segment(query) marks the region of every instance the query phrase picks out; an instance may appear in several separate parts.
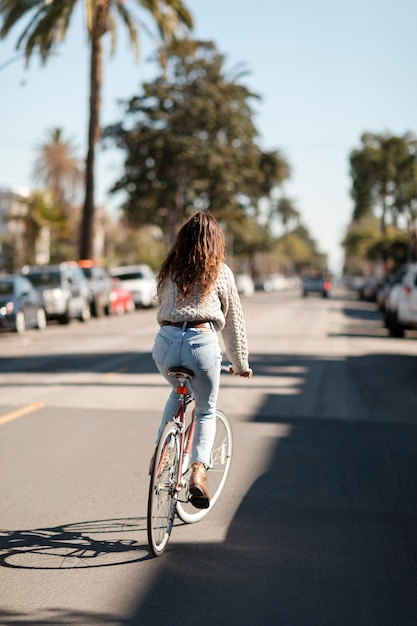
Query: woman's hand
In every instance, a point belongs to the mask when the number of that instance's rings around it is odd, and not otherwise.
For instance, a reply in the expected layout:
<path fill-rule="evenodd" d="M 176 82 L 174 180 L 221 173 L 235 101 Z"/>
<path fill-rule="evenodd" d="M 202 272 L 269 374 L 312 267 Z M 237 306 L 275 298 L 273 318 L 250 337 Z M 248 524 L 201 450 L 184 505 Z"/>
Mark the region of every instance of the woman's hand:
<path fill-rule="evenodd" d="M 234 372 L 233 368 L 231 366 L 229 372 L 233 375 L 238 375 L 242 377 L 250 378 L 253 376 L 253 372 L 251 368 L 243 372 L 238 373 Z"/>

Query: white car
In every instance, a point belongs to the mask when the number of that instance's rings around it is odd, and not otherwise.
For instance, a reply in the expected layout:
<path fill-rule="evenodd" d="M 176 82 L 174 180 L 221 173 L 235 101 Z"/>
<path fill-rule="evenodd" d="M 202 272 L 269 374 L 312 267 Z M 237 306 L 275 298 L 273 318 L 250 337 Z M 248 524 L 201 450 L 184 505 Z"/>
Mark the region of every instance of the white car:
<path fill-rule="evenodd" d="M 113 268 L 110 272 L 111 276 L 120 280 L 125 289 L 131 291 L 136 308 L 142 307 L 147 308 L 154 306 L 156 302 L 156 278 L 154 273 L 148 265 L 144 264 L 123 266 Z"/>
<path fill-rule="evenodd" d="M 404 276 L 401 283 L 396 286 L 395 292 L 395 302 L 391 303 L 396 307 L 389 310 L 389 315 L 386 319 L 386 325 L 391 335 L 395 337 L 403 337 L 405 330 L 417 329 L 417 264 L 413 264 L 408 270 Z"/>
<path fill-rule="evenodd" d="M 235 277 L 236 286 L 239 294 L 240 294 L 246 297 L 250 297 L 254 295 L 255 287 L 254 282 L 252 278 L 249 274 L 237 274 Z"/>
<path fill-rule="evenodd" d="M 272 274 L 267 277 L 264 283 L 263 287 L 266 292 L 286 290 L 289 286 L 288 278 L 281 274 Z"/>
<path fill-rule="evenodd" d="M 397 309 L 398 295 L 400 293 L 402 286 L 402 282 L 409 269 L 413 268 L 413 264 L 407 264 L 400 267 L 396 274 L 389 277 L 382 290 L 380 307 L 384 312 L 385 325 L 389 329 L 390 318 Z"/>

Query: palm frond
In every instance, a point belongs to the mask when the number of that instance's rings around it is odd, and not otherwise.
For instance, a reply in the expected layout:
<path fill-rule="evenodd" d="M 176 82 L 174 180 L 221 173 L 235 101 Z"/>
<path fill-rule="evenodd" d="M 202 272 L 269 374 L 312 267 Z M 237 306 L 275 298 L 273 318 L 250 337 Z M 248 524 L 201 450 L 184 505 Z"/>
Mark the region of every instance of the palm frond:
<path fill-rule="evenodd" d="M 187 30 L 193 28 L 193 21 L 191 15 L 181 0 L 139 0 L 140 4 L 148 10 L 156 24 L 160 37 L 165 41 L 169 41 L 176 35 L 180 34 L 181 28 Z"/>
<path fill-rule="evenodd" d="M 46 6 L 43 17 L 38 18 L 35 24 L 33 19 L 31 23 L 21 36 L 19 40 L 19 45 L 25 40 L 25 53 L 27 62 L 35 48 L 39 49 L 43 61 L 46 61 L 49 52 L 55 43 L 59 43 L 63 39 L 68 27 L 71 14 L 75 4 L 76 0 L 56 0 L 51 4 Z M 30 34 L 28 29 L 33 25 Z"/>
<path fill-rule="evenodd" d="M 139 41 L 138 34 L 138 30 L 130 13 L 125 7 L 124 5 L 117 1 L 116 5 L 116 9 L 119 16 L 125 25 L 128 31 L 130 41 L 134 49 L 135 59 L 138 60 L 140 56 Z"/>
<path fill-rule="evenodd" d="M 0 37 L 3 38 L 7 36 L 10 31 L 23 16 L 33 11 L 38 7 L 39 7 L 37 14 L 43 10 L 45 3 L 41 0 L 32 0 L 25 2 L 14 2 L 11 0 L 0 0 L 0 13 L 3 18 L 2 26 L 0 32 Z"/>
<path fill-rule="evenodd" d="M 24 17 L 28 20 L 16 42 L 16 49 L 24 49 L 27 64 L 33 52 L 38 47 L 42 60 L 45 62 L 53 45 L 61 42 L 68 28 L 71 14 L 77 0 L 56 0 L 47 4 L 44 0 L 28 0 L 21 2 L 14 2 L 10 0 L 1 0 L 0 14 L 3 8 L 3 22 L 0 36 L 5 37 L 16 23 Z"/>

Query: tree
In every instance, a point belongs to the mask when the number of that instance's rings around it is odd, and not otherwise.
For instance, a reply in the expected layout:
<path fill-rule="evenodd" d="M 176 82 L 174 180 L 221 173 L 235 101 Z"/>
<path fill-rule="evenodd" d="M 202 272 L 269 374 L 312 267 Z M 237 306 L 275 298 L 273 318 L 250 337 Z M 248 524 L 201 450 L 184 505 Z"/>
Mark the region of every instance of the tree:
<path fill-rule="evenodd" d="M 308 267 L 316 269 L 326 269 L 317 266 L 316 259 L 316 252 L 314 248 L 302 238 L 293 232 L 287 233 L 278 239 L 274 247 L 272 258 L 278 263 L 280 270 L 290 274 L 297 273 L 301 273 L 304 268 Z"/>
<path fill-rule="evenodd" d="M 371 217 L 351 223 L 342 244 L 345 249 L 345 272 L 349 274 L 367 274 L 374 263 L 384 258 L 387 270 L 390 271 L 396 270 L 399 266 L 407 261 L 407 233 L 391 225 L 388 225 L 384 234 L 381 233 L 377 220 Z"/>
<path fill-rule="evenodd" d="M 294 221 L 297 226 L 300 221 L 300 212 L 296 209 L 292 200 L 284 196 L 283 196 L 277 200 L 274 209 L 274 213 L 276 213 L 283 225 L 287 234 L 291 224 Z"/>
<path fill-rule="evenodd" d="M 64 140 L 62 129 L 54 128 L 48 131 L 45 141 L 36 147 L 36 158 L 33 170 L 33 177 L 35 181 L 43 184 L 45 188 L 45 196 L 51 208 L 49 212 L 50 216 L 49 226 L 51 233 L 51 257 L 54 261 L 65 260 L 61 257 L 65 254 L 72 259 L 76 253 L 76 246 L 74 246 L 75 225 L 80 219 L 74 219 L 74 204 L 78 190 L 84 178 L 81 164 L 76 154 L 76 148 L 71 139 Z M 33 209 L 40 203 L 34 202 L 31 209 Z M 39 194 L 34 194 L 34 198 L 39 197 Z"/>
<path fill-rule="evenodd" d="M 229 250 L 228 254 L 231 258 L 229 262 L 234 270 L 242 269 L 251 273 L 252 277 L 256 277 L 255 258 L 258 253 L 268 253 L 272 250 L 273 244 L 268 225 L 262 226 L 253 218 L 246 215 L 240 215 L 242 216 L 227 228 L 226 235 Z"/>
<path fill-rule="evenodd" d="M 358 257 L 353 254 L 352 241 L 356 240 L 358 232 L 364 234 L 369 226 L 369 220 L 379 212 L 380 234 L 375 242 L 368 241 L 368 248 L 363 249 L 363 257 L 371 261 L 379 253 L 387 268 L 404 256 L 404 238 L 398 225 L 401 221 L 405 221 L 408 234 L 408 248 L 407 257 L 409 261 L 413 261 L 417 254 L 415 232 L 415 222 L 417 218 L 417 141 L 411 132 L 399 137 L 394 135 L 365 133 L 361 138 L 362 148 L 351 152 L 350 156 L 352 183 L 352 196 L 355 202 L 352 218 L 352 226 L 358 225 L 358 229 L 350 230 L 344 242 L 347 258 L 346 262 L 347 266 L 354 261 L 348 259 L 349 254 L 358 264 Z"/>
<path fill-rule="evenodd" d="M 35 181 L 43 183 L 48 190 L 52 193 L 53 200 L 61 209 L 64 213 L 75 197 L 77 188 L 80 183 L 83 179 L 83 174 L 80 162 L 76 154 L 76 149 L 71 139 L 64 140 L 61 128 L 53 128 L 48 133 L 45 142 L 37 146 L 37 155 L 33 171 L 33 177 Z"/>
<path fill-rule="evenodd" d="M 282 164 L 276 152 L 264 153 L 256 143 L 257 132 L 252 120 L 252 112 L 249 101 L 257 96 L 235 80 L 227 78 L 223 69 L 224 59 L 212 42 L 183 41 L 173 42 L 167 52 L 167 68 L 154 82 L 143 84 L 143 94 L 135 97 L 125 104 L 125 120 L 105 129 L 105 137 L 126 153 L 124 172 L 121 178 L 113 187 L 112 192 L 124 191 L 125 197 L 122 208 L 127 219 L 133 224 L 155 223 L 159 225 L 167 235 L 167 245 L 171 243 L 178 227 L 191 211 L 208 208 L 219 220 L 226 222 L 229 228 L 245 214 L 255 216 L 259 199 L 269 192 L 278 179 Z"/>
<path fill-rule="evenodd" d="M 352 194 L 355 204 L 353 216 L 355 220 L 374 214 L 377 208 L 380 212 L 380 224 L 381 232 L 385 234 L 388 214 L 394 222 L 398 208 L 395 203 L 396 190 L 400 181 L 400 174 L 404 169 L 404 164 L 409 160 L 411 135 L 409 134 L 399 137 L 388 134 L 380 134 L 364 133 L 361 138 L 362 148 L 351 153 L 350 158 L 352 182 Z"/>
<path fill-rule="evenodd" d="M 102 38 L 107 32 L 110 36 L 113 50 L 115 42 L 116 16 L 126 25 L 132 46 L 138 52 L 137 29 L 129 4 L 138 4 L 149 12 L 156 23 L 162 40 L 167 42 L 178 32 L 181 26 L 192 28 L 192 17 L 180 0 L 130 0 L 84 0 L 86 12 L 86 24 L 90 45 L 90 89 L 88 143 L 86 162 L 86 179 L 80 242 L 80 258 L 87 258 L 91 256 L 93 235 L 94 203 L 94 168 L 96 143 L 99 137 L 99 120 L 101 104 L 102 64 Z M 32 53 L 38 51 L 43 62 L 47 60 L 50 52 L 65 38 L 77 0 L 32 0 L 26 3 L 19 0 L 0 0 L 0 14 L 3 18 L 0 37 L 5 38 L 15 25 L 25 19 L 26 24 L 17 42 L 16 50 L 23 48 L 28 64 Z"/>

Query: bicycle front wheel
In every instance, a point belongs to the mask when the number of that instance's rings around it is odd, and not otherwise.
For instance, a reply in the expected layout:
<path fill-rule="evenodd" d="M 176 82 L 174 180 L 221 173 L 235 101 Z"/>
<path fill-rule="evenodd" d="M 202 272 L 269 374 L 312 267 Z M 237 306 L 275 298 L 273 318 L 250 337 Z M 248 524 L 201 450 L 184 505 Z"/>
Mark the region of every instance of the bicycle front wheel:
<path fill-rule="evenodd" d="M 227 417 L 222 411 L 216 409 L 216 433 L 211 455 L 211 461 L 210 468 L 206 471 L 207 487 L 210 498 L 210 506 L 206 509 L 197 509 L 189 502 L 179 501 L 177 504 L 177 513 L 180 519 L 186 523 L 192 523 L 200 521 L 215 505 L 224 487 L 229 471 L 232 459 L 233 443 L 232 431 L 230 423 Z M 184 476 L 186 480 L 189 476 L 189 468 Z M 184 491 L 188 492 L 187 485 Z"/>
<path fill-rule="evenodd" d="M 158 556 L 164 552 L 169 540 L 174 520 L 177 502 L 175 489 L 177 484 L 179 449 L 179 433 L 177 425 L 171 422 L 165 426 L 156 449 L 154 464 L 150 481 L 147 515 L 147 530 L 149 546 L 153 555 Z"/>

